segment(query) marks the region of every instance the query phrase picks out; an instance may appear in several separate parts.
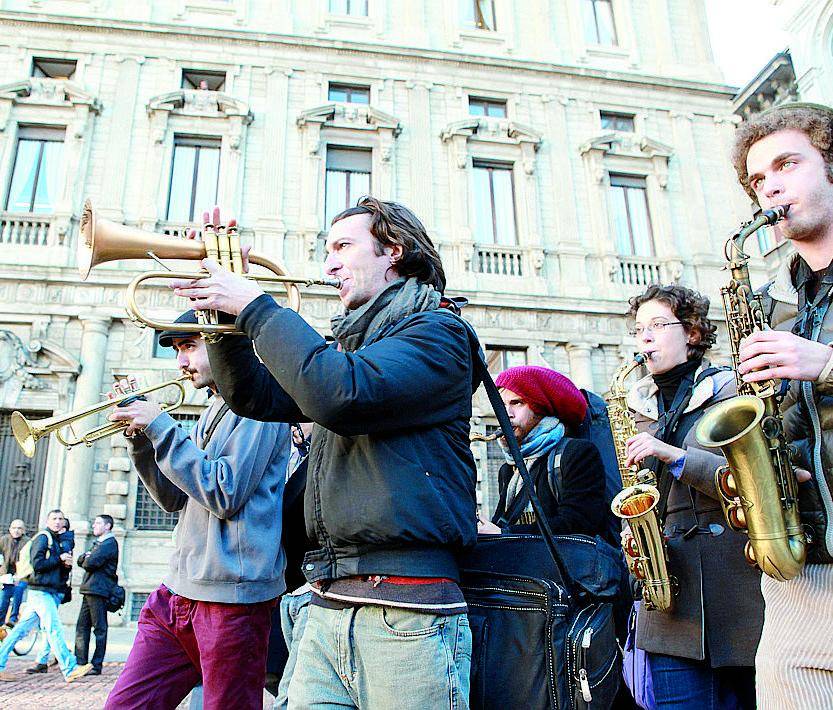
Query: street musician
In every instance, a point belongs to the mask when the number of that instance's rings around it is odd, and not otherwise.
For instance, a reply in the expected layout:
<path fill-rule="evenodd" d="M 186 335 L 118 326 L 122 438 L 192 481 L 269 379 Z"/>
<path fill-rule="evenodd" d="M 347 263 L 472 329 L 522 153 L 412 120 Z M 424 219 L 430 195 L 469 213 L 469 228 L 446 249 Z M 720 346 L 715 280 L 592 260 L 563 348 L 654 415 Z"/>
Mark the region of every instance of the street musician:
<path fill-rule="evenodd" d="M 833 335 L 833 156 L 833 108 L 814 104 L 786 104 L 749 119 L 737 129 L 732 160 L 742 188 L 764 210 L 786 205 L 789 211 L 779 226 L 797 252 L 784 260 L 773 281 L 764 288 L 764 305 L 771 329 L 758 330 L 740 341 L 738 371 L 745 383 L 760 383 L 770 379 L 789 381 L 790 386 L 780 406 L 786 438 L 794 454 L 791 463 L 798 467 L 798 510 L 806 544 L 806 562 L 798 575 L 784 582 L 763 575 L 762 590 L 766 607 L 763 631 L 756 658 L 758 708 L 766 709 L 830 707 L 833 696 L 833 654 L 830 649 L 833 632 L 833 434 L 833 351 L 830 346 Z"/>
<path fill-rule="evenodd" d="M 763 604 L 759 590 L 759 574 L 742 559 L 744 536 L 729 529 L 724 520 L 714 484 L 715 469 L 726 462 L 721 455 L 700 447 L 695 438 L 696 425 L 708 408 L 735 395 L 734 376 L 727 368 L 712 368 L 705 357 L 715 341 L 716 329 L 708 317 L 709 300 L 695 291 L 678 285 L 652 286 L 630 300 L 629 316 L 638 349 L 646 355 L 647 376 L 635 383 L 626 399 L 639 433 L 627 440 L 627 465 L 653 466 L 665 508 L 664 523 L 669 571 L 674 581 L 674 599 L 670 610 L 650 609 L 643 603 L 638 610 L 635 644 L 647 652 L 657 707 L 684 710 L 711 707 L 755 708 L 754 656 L 763 621 Z"/>
<path fill-rule="evenodd" d="M 140 399 L 120 406 L 110 416 L 111 421 L 125 423 L 130 455 L 141 479 L 155 501 L 167 512 L 179 511 L 175 548 L 164 583 L 150 595 L 140 613 L 138 632 L 124 668 L 108 698 L 106 709 L 176 708 L 196 684 L 202 683 L 205 710 L 229 706 L 248 710 L 261 709 L 272 609 L 283 590 L 285 558 L 281 546 L 281 502 L 290 447 L 290 425 L 255 421 L 233 414 L 219 394 L 206 353 L 206 344 L 200 335 L 176 330 L 176 324 L 197 323 L 193 310 L 180 315 L 172 329 L 159 333 L 159 344 L 176 349 L 178 367 L 190 376 L 195 389 L 208 389 L 212 396 L 190 436 L 154 402 Z"/>
<path fill-rule="evenodd" d="M 193 308 L 230 312 L 246 337 L 224 337 L 208 349 L 219 390 L 234 411 L 244 416 L 289 422 L 314 421 L 305 500 L 308 533 L 322 548 L 307 554 L 302 567 L 314 593 L 289 690 L 289 707 L 468 708 L 471 635 L 459 581 L 458 554 L 476 540 L 475 464 L 469 445 L 471 398 L 478 383 L 473 360 L 476 337 L 443 297 L 445 278 L 440 257 L 420 221 L 404 206 L 367 197 L 334 218 L 327 239 L 326 273 L 341 280 L 339 295 L 345 311 L 331 320 L 336 343 L 332 346 L 294 311 L 281 307 L 256 284 L 204 261 L 212 277 L 178 283 L 175 293 L 192 299 Z M 343 672 L 345 654 L 356 666 L 348 676 Z"/>

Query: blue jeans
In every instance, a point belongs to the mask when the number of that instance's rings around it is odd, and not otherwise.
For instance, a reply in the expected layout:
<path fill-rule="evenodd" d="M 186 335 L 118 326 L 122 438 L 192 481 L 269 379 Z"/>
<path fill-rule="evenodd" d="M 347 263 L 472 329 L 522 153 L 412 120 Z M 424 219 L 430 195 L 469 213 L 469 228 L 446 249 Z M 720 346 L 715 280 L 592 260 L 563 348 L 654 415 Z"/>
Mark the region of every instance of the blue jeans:
<path fill-rule="evenodd" d="M 0 594 L 0 624 L 5 623 L 7 613 L 11 602 L 11 613 L 9 617 L 10 622 L 15 623 L 18 621 L 19 611 L 25 590 L 27 586 L 26 582 L 21 581 L 14 584 L 3 584 Z"/>
<path fill-rule="evenodd" d="M 658 710 L 738 710 L 748 708 L 755 709 L 754 678 L 754 667 L 742 667 L 710 668 L 708 662 L 650 653 L 649 657 L 655 699 Z"/>
<path fill-rule="evenodd" d="M 288 656 L 280 682 L 277 696 L 273 705 L 273 710 L 286 710 L 288 706 L 288 690 L 297 660 L 299 646 L 304 633 L 309 611 L 309 607 L 313 592 L 308 591 L 304 593 L 294 596 L 287 594 L 281 598 L 280 607 L 281 628 L 288 651 Z"/>
<path fill-rule="evenodd" d="M 58 661 L 61 671 L 65 677 L 77 666 L 75 655 L 71 653 L 64 640 L 62 628 L 58 615 L 58 605 L 63 595 L 29 589 L 28 594 L 25 618 L 15 626 L 0 646 L 0 670 L 5 669 L 9 657 L 17 641 L 24 636 L 37 624 L 48 639 L 49 644 Z"/>
<path fill-rule="evenodd" d="M 310 605 L 305 629 L 298 651 L 296 668 L 289 685 L 289 708 L 293 710 L 314 707 L 318 710 L 333 710 L 347 708 L 396 708 L 400 710 L 442 709 L 467 710 L 469 706 L 469 681 L 472 641 L 468 619 L 465 614 L 442 616 L 396 608 L 371 605 L 337 610 Z"/>

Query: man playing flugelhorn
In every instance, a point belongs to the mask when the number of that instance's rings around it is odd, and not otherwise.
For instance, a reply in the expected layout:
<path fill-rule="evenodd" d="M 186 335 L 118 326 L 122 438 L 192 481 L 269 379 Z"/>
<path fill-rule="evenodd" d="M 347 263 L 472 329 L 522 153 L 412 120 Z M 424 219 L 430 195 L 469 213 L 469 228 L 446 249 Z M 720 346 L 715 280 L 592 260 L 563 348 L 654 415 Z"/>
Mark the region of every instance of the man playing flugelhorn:
<path fill-rule="evenodd" d="M 798 252 L 784 262 L 773 281 L 764 288 L 764 306 L 773 330 L 761 330 L 744 339 L 739 350 L 739 372 L 747 383 L 777 378 L 791 381 L 781 405 L 786 437 L 796 454 L 793 463 L 799 467 L 799 510 L 807 540 L 807 562 L 799 576 L 782 582 L 763 575 L 762 589 L 766 607 L 764 627 L 756 659 L 759 708 L 829 708 L 833 694 L 833 654 L 830 650 L 833 632 L 833 458 L 833 312 L 830 308 L 833 290 L 833 108 L 811 104 L 786 104 L 756 116 L 741 125 L 736 135 L 733 160 L 742 187 L 764 210 L 785 204 L 789 210 L 779 229 Z"/>
<path fill-rule="evenodd" d="M 332 319 L 335 344 L 331 345 L 296 313 L 280 306 L 255 284 L 203 261 L 212 278 L 180 283 L 176 294 L 192 298 L 194 308 L 219 310 L 237 316 L 236 327 L 249 337 L 225 337 L 208 350 L 220 390 L 234 411 L 246 416 L 290 422 L 314 421 L 305 502 L 308 533 L 322 548 L 306 555 L 303 571 L 315 591 L 289 691 L 289 707 L 468 708 L 471 633 L 459 581 L 458 554 L 476 541 L 475 465 L 469 445 L 471 398 L 479 379 L 473 366 L 478 339 L 443 296 L 445 277 L 440 257 L 419 219 L 404 206 L 367 197 L 334 218 L 326 241 L 326 274 L 342 281 L 339 296 L 346 310 Z"/>
<path fill-rule="evenodd" d="M 197 323 L 193 310 L 179 316 L 172 329 L 159 334 L 159 344 L 176 349 L 178 368 L 190 375 L 194 388 L 210 390 L 212 397 L 190 435 L 154 402 L 139 400 L 116 408 L 109 419 L 126 423 L 130 454 L 140 478 L 156 502 L 167 512 L 180 511 L 175 547 L 164 583 L 150 595 L 140 613 L 138 633 L 124 668 L 108 698 L 106 709 L 175 708 L 196 684 L 203 683 L 205 709 L 232 707 L 250 710 L 262 708 L 267 646 L 275 600 L 284 590 L 283 575 L 285 560 L 281 545 L 281 501 L 290 449 L 289 425 L 259 422 L 234 415 L 219 395 L 201 336 L 176 330 L 176 324 Z"/>

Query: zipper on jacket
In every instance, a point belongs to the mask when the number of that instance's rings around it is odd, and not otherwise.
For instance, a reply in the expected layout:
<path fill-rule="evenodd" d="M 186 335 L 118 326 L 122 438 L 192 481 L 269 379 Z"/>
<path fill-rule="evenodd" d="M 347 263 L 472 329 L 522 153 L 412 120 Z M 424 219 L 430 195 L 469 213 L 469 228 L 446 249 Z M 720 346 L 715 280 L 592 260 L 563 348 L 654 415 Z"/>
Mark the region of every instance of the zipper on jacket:
<path fill-rule="evenodd" d="M 801 384 L 801 389 L 810 416 L 813 429 L 813 464 L 816 481 L 825 510 L 826 520 L 824 544 L 828 554 L 833 556 L 833 500 L 822 465 L 821 452 L 821 427 L 817 409 L 813 395 L 812 383 L 804 380 Z"/>
<path fill-rule="evenodd" d="M 822 442 L 820 421 L 813 393 L 813 383 L 808 381 L 801 381 L 801 390 L 810 415 L 813 428 L 813 463 L 815 476 L 826 515 L 825 536 L 824 542 L 828 555 L 833 556 L 833 500 L 824 470 L 822 466 L 821 451 Z M 818 337 L 820 333 L 823 319 L 827 309 L 823 311 L 814 308 L 811 340 L 818 343 Z"/>

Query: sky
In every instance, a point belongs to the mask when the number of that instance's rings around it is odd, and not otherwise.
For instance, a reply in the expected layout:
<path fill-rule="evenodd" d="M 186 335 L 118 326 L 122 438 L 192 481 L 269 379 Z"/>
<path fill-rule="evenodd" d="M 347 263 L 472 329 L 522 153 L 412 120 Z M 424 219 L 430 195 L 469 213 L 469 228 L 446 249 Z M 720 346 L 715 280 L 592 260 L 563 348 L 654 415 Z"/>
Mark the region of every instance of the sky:
<path fill-rule="evenodd" d="M 787 47 L 787 36 L 782 28 L 798 4 L 796 0 L 705 0 L 713 52 L 718 65 L 722 70 L 728 84 L 741 87 L 748 83 L 766 64 L 774 55 Z"/>

